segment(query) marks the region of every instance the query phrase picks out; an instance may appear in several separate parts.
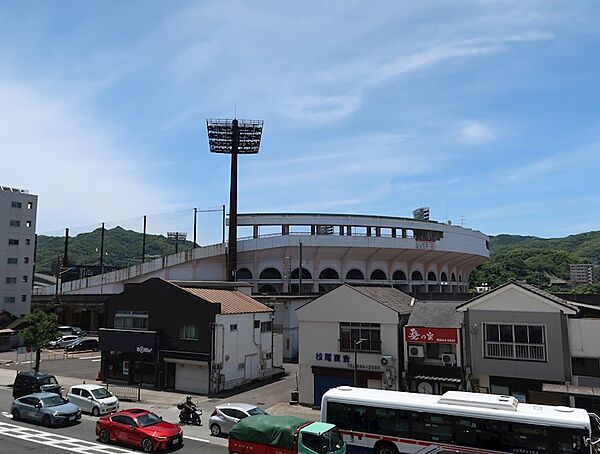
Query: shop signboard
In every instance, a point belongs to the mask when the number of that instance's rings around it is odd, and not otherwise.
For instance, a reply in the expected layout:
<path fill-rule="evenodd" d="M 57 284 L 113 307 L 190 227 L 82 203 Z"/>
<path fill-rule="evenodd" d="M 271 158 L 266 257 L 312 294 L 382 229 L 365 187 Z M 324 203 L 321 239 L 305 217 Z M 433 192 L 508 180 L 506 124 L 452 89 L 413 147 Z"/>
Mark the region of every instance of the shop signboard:
<path fill-rule="evenodd" d="M 129 375 L 129 361 L 123 361 L 122 364 L 122 371 L 123 375 Z"/>
<path fill-rule="evenodd" d="M 458 330 L 454 328 L 440 328 L 418 327 L 414 327 L 404 326 L 404 337 L 406 342 L 425 343 L 452 344 L 458 343 Z"/>

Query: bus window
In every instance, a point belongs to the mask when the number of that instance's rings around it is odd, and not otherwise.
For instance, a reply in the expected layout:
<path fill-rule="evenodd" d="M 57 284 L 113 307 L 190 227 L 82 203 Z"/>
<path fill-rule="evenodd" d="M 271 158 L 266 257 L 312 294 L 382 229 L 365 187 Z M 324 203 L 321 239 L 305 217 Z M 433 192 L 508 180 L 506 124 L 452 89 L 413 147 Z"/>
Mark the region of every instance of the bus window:
<path fill-rule="evenodd" d="M 550 428 L 549 441 L 551 447 L 548 452 L 557 452 L 567 454 L 582 454 L 590 451 L 585 449 L 585 441 L 586 435 L 585 431 L 579 431 L 575 432 L 571 429 L 557 428 Z"/>

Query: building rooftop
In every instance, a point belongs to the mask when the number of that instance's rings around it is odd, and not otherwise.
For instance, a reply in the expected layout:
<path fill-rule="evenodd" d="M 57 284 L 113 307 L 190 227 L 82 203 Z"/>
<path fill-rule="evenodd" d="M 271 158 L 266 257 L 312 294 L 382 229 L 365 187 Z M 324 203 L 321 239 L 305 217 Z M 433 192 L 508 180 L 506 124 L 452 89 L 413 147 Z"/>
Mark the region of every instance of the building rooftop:
<path fill-rule="evenodd" d="M 463 321 L 463 314 L 457 311 L 458 306 L 462 305 L 463 301 L 417 301 L 414 305 L 408 321 L 408 326 L 423 327 L 434 327 L 461 328 Z"/>
<path fill-rule="evenodd" d="M 402 315 L 410 314 L 412 312 L 415 299 L 409 295 L 391 286 L 370 286 L 352 285 L 344 284 L 358 292 L 386 306 Z"/>
<path fill-rule="evenodd" d="M 256 313 L 273 312 L 273 310 L 249 296 L 238 291 L 209 288 L 188 287 L 180 286 L 181 288 L 198 297 L 208 302 L 221 304 L 221 314 L 235 314 Z"/>

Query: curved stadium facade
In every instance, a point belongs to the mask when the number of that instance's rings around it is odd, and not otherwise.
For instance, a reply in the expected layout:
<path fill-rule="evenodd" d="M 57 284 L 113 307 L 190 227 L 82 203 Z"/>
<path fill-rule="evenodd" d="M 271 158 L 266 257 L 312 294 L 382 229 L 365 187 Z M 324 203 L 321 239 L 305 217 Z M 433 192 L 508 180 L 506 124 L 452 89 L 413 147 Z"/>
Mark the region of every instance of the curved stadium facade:
<path fill-rule="evenodd" d="M 468 290 L 469 275 L 472 269 L 489 258 L 488 237 L 479 231 L 442 223 L 397 217 L 360 215 L 259 213 L 238 215 L 238 257 L 237 280 L 252 283 L 254 294 L 316 294 L 325 292 L 343 282 L 392 285 L 408 293 L 462 293 Z M 202 280 L 226 280 L 226 244 L 221 243 L 185 251 L 124 269 L 88 278 L 64 283 L 60 294 L 109 294 L 120 293 L 126 283 L 142 282 L 151 277 L 185 281 Z M 53 287 L 37 289 L 37 295 L 51 295 L 55 291 Z"/>

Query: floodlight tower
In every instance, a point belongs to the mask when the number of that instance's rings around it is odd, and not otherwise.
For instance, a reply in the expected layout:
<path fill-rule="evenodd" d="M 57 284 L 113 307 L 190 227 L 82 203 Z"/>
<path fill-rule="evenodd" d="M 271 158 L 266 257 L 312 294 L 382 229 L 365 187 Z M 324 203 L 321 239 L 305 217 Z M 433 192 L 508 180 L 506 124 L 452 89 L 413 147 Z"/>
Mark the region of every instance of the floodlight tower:
<path fill-rule="evenodd" d="M 237 162 L 238 154 L 257 154 L 259 150 L 263 127 L 263 120 L 239 120 L 235 119 L 207 119 L 207 127 L 210 151 L 214 153 L 231 154 L 230 194 L 229 211 L 229 228 L 227 258 L 227 281 L 236 281 L 237 261 Z"/>

